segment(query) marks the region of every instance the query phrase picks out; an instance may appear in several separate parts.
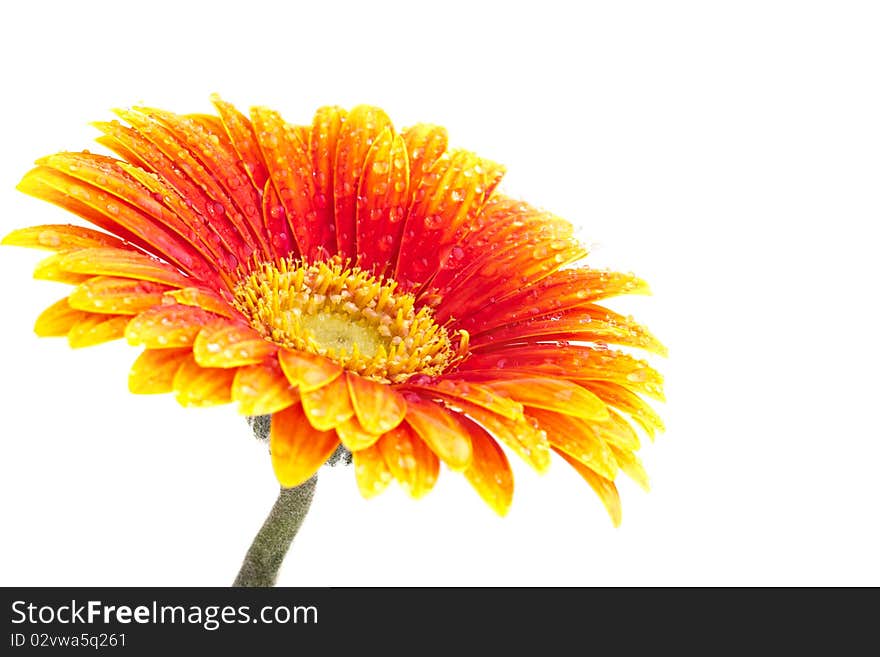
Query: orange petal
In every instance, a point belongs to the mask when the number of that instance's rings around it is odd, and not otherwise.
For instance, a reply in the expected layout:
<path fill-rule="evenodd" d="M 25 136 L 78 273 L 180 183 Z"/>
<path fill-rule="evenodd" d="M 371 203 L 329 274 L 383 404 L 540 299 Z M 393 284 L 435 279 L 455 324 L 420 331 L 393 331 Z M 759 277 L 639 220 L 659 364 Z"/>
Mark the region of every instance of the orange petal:
<path fill-rule="evenodd" d="M 608 408 L 601 399 L 581 386 L 564 379 L 530 377 L 491 381 L 487 386 L 525 405 L 554 411 L 577 417 L 595 420 L 608 419 Z"/>
<path fill-rule="evenodd" d="M 268 415 L 279 411 L 298 402 L 299 396 L 296 389 L 292 387 L 275 359 L 267 359 L 261 363 L 242 367 L 236 372 L 231 392 L 232 399 L 240 404 L 239 410 L 243 415 Z"/>
<path fill-rule="evenodd" d="M 340 440 L 345 447 L 354 453 L 355 451 L 365 449 L 375 444 L 381 436 L 381 434 L 370 433 L 363 429 L 356 417 L 351 417 L 335 427 Z"/>
<path fill-rule="evenodd" d="M 229 368 L 259 363 L 276 352 L 277 346 L 267 341 L 250 326 L 224 319 L 217 319 L 211 321 L 201 328 L 193 344 L 193 352 L 197 362 L 204 367 L 216 367 Z"/>
<path fill-rule="evenodd" d="M 313 426 L 319 430 L 330 430 L 354 416 L 354 411 L 344 377 L 337 377 L 321 388 L 308 391 L 301 391 L 301 399 L 304 412 Z"/>
<path fill-rule="evenodd" d="M 244 169 L 257 189 L 262 189 L 268 177 L 264 162 L 250 121 L 233 106 L 216 95 L 212 95 L 211 100 L 219 112 L 222 122 L 233 145 L 241 160 Z"/>
<path fill-rule="evenodd" d="M 378 447 L 373 446 L 352 453 L 356 481 L 361 495 L 365 498 L 371 498 L 384 491 L 392 479 L 392 475 Z"/>
<path fill-rule="evenodd" d="M 202 288 L 192 287 L 168 291 L 165 295 L 172 298 L 178 303 L 182 305 L 194 306 L 213 313 L 230 319 L 235 317 L 235 312 L 224 299 L 213 291 Z"/>
<path fill-rule="evenodd" d="M 430 492 L 436 483 L 439 471 L 439 460 L 427 445 L 413 431 L 408 425 L 403 424 L 383 436 L 377 444 L 387 466 L 393 475 L 401 484 L 406 492 L 414 498 L 419 498 Z"/>
<path fill-rule="evenodd" d="M 281 349 L 278 353 L 279 364 L 292 385 L 299 387 L 301 392 L 307 392 L 321 388 L 342 375 L 343 369 L 328 359 L 321 356 L 296 350 Z"/>
<path fill-rule="evenodd" d="M 472 451 L 469 437 L 452 412 L 433 402 L 420 400 L 414 396 L 407 399 L 408 403 L 406 421 L 437 455 L 453 470 L 465 470 L 471 463 Z"/>
<path fill-rule="evenodd" d="M 663 421 L 653 408 L 639 396 L 618 384 L 601 381 L 590 381 L 583 384 L 608 404 L 626 413 L 643 428 L 652 440 L 657 432 L 662 432 L 665 428 Z"/>
<path fill-rule="evenodd" d="M 88 314 L 90 315 L 76 322 L 67 335 L 69 343 L 72 348 L 78 348 L 90 346 L 121 338 L 125 335 L 126 326 L 130 320 L 130 316 L 112 316 L 96 314 Z"/>
<path fill-rule="evenodd" d="M 505 454 L 498 444 L 485 430 L 466 418 L 463 422 L 469 433 L 473 451 L 473 458 L 470 466 L 464 471 L 464 475 L 485 502 L 497 513 L 504 517 L 511 506 L 514 487 L 513 475 Z"/>
<path fill-rule="evenodd" d="M 389 431 L 401 423 L 406 413 L 406 403 L 403 397 L 388 385 L 375 382 L 348 371 L 346 378 L 352 404 L 361 427 L 369 433 L 381 434 Z"/>
<path fill-rule="evenodd" d="M 69 284 L 74 285 L 79 285 L 93 277 L 87 274 L 72 273 L 62 268 L 62 262 L 67 252 L 63 252 L 54 254 L 40 261 L 35 268 L 33 275 L 35 279 Z"/>
<path fill-rule="evenodd" d="M 87 248 L 65 254 L 59 262 L 60 268 L 68 272 L 95 275 L 117 276 L 161 283 L 176 287 L 188 286 L 188 281 L 172 266 L 135 251 L 110 248 Z"/>
<path fill-rule="evenodd" d="M 420 385 L 410 385 L 406 387 L 425 390 L 438 394 L 447 399 L 451 400 L 454 405 L 459 399 L 475 404 L 504 417 L 515 420 L 523 418 L 523 405 L 500 392 L 483 384 L 459 379 L 442 379 L 434 383 L 428 383 Z"/>
<path fill-rule="evenodd" d="M 235 370 L 215 368 L 205 368 L 198 365 L 193 356 L 189 354 L 181 363 L 173 379 L 173 389 L 176 394 L 177 401 L 184 406 L 208 406 L 227 403 L 231 401 L 231 391 Z"/>
<path fill-rule="evenodd" d="M 136 346 L 140 345 L 150 348 L 161 348 L 180 347 L 192 345 L 198 333 L 205 324 L 215 317 L 211 314 L 195 307 L 179 305 L 171 305 L 157 307 L 144 312 L 132 318 L 124 334 L 129 343 Z"/>
<path fill-rule="evenodd" d="M 34 328 L 36 334 L 41 337 L 55 337 L 66 336 L 77 323 L 88 317 L 92 314 L 71 308 L 66 297 L 45 309 L 37 318 Z"/>
<path fill-rule="evenodd" d="M 333 453 L 339 445 L 339 441 L 334 431 L 319 431 L 313 428 L 306 416 L 301 405 L 296 404 L 274 414 L 271 422 L 270 445 L 272 463 L 275 474 L 282 487 L 295 487 L 307 481 Z"/>
<path fill-rule="evenodd" d="M 626 450 L 634 451 L 639 449 L 640 445 L 640 441 L 638 436 L 631 424 L 618 414 L 610 410 L 610 417 L 605 421 L 593 424 L 593 427 L 598 437 L 608 444 Z"/>
<path fill-rule="evenodd" d="M 114 236 L 88 228 L 71 225 L 40 225 L 14 230 L 3 238 L 0 242 L 4 245 L 10 245 L 51 250 L 60 252 L 84 248 L 104 247 L 127 248 L 123 241 Z"/>
<path fill-rule="evenodd" d="M 448 136 L 445 128 L 429 124 L 417 124 L 403 130 L 401 134 L 406 144 L 410 166 L 410 180 L 409 193 L 412 199 L 421 188 L 422 182 L 437 161 L 444 153 L 448 144 Z"/>
<path fill-rule="evenodd" d="M 186 348 L 178 349 L 146 349 L 134 362 L 129 374 L 128 385 L 131 392 L 137 394 L 154 394 L 172 392 L 175 374 L 181 365 L 191 354 L 191 349 Z"/>
<path fill-rule="evenodd" d="M 607 479 L 597 474 L 587 467 L 563 452 L 556 450 L 587 482 L 600 498 L 604 505 L 615 527 L 620 526 L 622 510 L 618 492 L 614 482 Z"/>
<path fill-rule="evenodd" d="M 528 414 L 535 418 L 546 432 L 549 442 L 557 451 L 561 450 L 602 476 L 612 480 L 617 476 L 618 464 L 608 445 L 597 434 L 592 424 L 582 419 L 559 413 L 537 409 L 527 409 Z"/>
<path fill-rule="evenodd" d="M 135 315 L 156 306 L 161 305 L 164 293 L 169 289 L 166 285 L 133 279 L 104 276 L 96 276 L 82 283 L 69 295 L 69 302 L 71 307 L 86 311 L 97 313 Z"/>
<path fill-rule="evenodd" d="M 474 404 L 458 401 L 455 406 L 461 407 L 462 411 L 488 429 L 491 434 L 509 447 L 538 472 L 545 472 L 550 466 L 550 446 L 545 433 L 534 420 L 525 416 L 518 420 L 512 420 L 498 415 Z"/>

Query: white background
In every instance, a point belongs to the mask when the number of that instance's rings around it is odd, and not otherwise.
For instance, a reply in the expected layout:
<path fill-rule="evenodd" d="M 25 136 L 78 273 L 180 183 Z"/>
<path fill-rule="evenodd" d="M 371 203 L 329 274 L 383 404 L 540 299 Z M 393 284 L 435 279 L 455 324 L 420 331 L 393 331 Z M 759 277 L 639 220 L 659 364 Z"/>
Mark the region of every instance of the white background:
<path fill-rule="evenodd" d="M 878 388 L 876 227 L 880 213 L 880 24 L 875 2 L 563 2 L 247 2 L 4 3 L 1 18 L 0 229 L 69 221 L 67 213 L 12 189 L 36 157 L 63 149 L 97 148 L 89 121 L 111 119 L 110 108 L 143 102 L 181 112 L 210 111 L 208 96 L 214 90 L 242 108 L 265 103 L 293 122 L 308 122 L 318 105 L 370 103 L 384 107 L 399 127 L 423 120 L 447 125 L 453 143 L 508 165 L 503 190 L 569 218 L 594 249 L 593 262 L 635 271 L 650 281 L 656 295 L 615 304 L 646 322 L 667 344 L 667 433 L 641 451 L 654 488 L 647 494 L 623 480 L 624 525 L 614 530 L 593 492 L 562 462 L 538 477 L 517 461 L 515 503 L 507 518 L 497 519 L 460 476 L 445 471 L 430 497 L 413 502 L 395 487 L 373 501 L 360 499 L 351 470 L 323 469 L 313 509 L 280 576 L 283 585 L 880 585 Z M 63 340 L 36 339 L 31 326 L 41 309 L 64 294 L 60 286 L 29 280 L 40 253 L 4 247 L 0 252 L 0 401 L 0 585 L 227 585 L 277 492 L 269 460 L 232 407 L 184 410 L 171 398 L 129 395 L 125 377 L 137 350 L 119 343 L 73 352 Z"/>

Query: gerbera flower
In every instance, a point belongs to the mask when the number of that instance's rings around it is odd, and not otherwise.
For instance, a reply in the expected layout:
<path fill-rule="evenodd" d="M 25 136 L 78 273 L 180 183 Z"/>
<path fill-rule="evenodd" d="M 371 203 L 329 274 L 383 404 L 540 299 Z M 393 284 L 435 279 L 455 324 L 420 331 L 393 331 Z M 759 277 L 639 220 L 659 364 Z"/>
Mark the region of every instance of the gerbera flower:
<path fill-rule="evenodd" d="M 643 396 L 662 398 L 660 374 L 628 352 L 631 347 L 662 354 L 664 347 L 641 326 L 598 303 L 621 293 L 646 293 L 646 284 L 634 276 L 575 265 L 587 255 L 567 221 L 496 192 L 503 168 L 466 150 L 449 149 L 445 129 L 423 123 L 397 132 L 382 109 L 367 106 L 319 108 L 311 125 L 290 125 L 269 108 L 254 108 L 248 117 L 214 97 L 219 116 L 181 115 L 149 107 L 118 111 L 121 121 L 98 123 L 99 142 L 120 156 L 65 152 L 40 159 L 18 186 L 24 192 L 61 206 L 96 226 L 45 225 L 15 230 L 2 243 L 55 251 L 37 266 L 36 277 L 71 284 L 74 289 L 38 317 L 35 331 L 42 336 L 66 336 L 74 348 L 121 338 L 144 349 L 131 368 L 129 384 L 132 393 L 173 393 L 185 407 L 235 402 L 246 416 L 271 416 L 270 460 L 282 488 L 306 483 L 341 445 L 351 452 L 359 490 L 369 498 L 397 479 L 414 498 L 431 491 L 442 464 L 463 475 L 494 510 L 503 515 L 512 503 L 513 483 L 508 450 L 541 472 L 550 466 L 553 451 L 571 465 L 598 494 L 616 525 L 621 519 L 615 479 L 621 470 L 646 487 L 646 476 L 635 454 L 641 444 L 633 422 L 652 437 L 663 425 Z"/>

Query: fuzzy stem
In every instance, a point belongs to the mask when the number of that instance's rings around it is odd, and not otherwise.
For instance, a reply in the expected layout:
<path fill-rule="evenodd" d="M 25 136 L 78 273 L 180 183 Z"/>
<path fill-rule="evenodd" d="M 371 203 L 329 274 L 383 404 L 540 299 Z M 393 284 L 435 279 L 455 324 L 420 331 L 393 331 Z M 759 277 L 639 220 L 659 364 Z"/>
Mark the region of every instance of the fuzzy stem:
<path fill-rule="evenodd" d="M 310 507 L 315 491 L 317 480 L 317 474 L 304 483 L 294 488 L 282 488 L 278 498 L 247 553 L 240 570 L 233 584 L 234 587 L 270 587 L 275 585 L 280 566 Z"/>

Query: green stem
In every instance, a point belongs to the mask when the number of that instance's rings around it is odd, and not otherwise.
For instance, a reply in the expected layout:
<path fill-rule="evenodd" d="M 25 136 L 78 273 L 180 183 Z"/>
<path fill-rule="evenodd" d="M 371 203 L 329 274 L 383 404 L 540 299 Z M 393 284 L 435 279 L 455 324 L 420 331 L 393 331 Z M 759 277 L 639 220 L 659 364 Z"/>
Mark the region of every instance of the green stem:
<path fill-rule="evenodd" d="M 317 475 L 295 488 L 282 488 L 278 498 L 247 553 L 240 570 L 233 584 L 234 587 L 270 587 L 275 585 L 280 566 L 310 507 L 315 491 L 317 480 Z"/>

